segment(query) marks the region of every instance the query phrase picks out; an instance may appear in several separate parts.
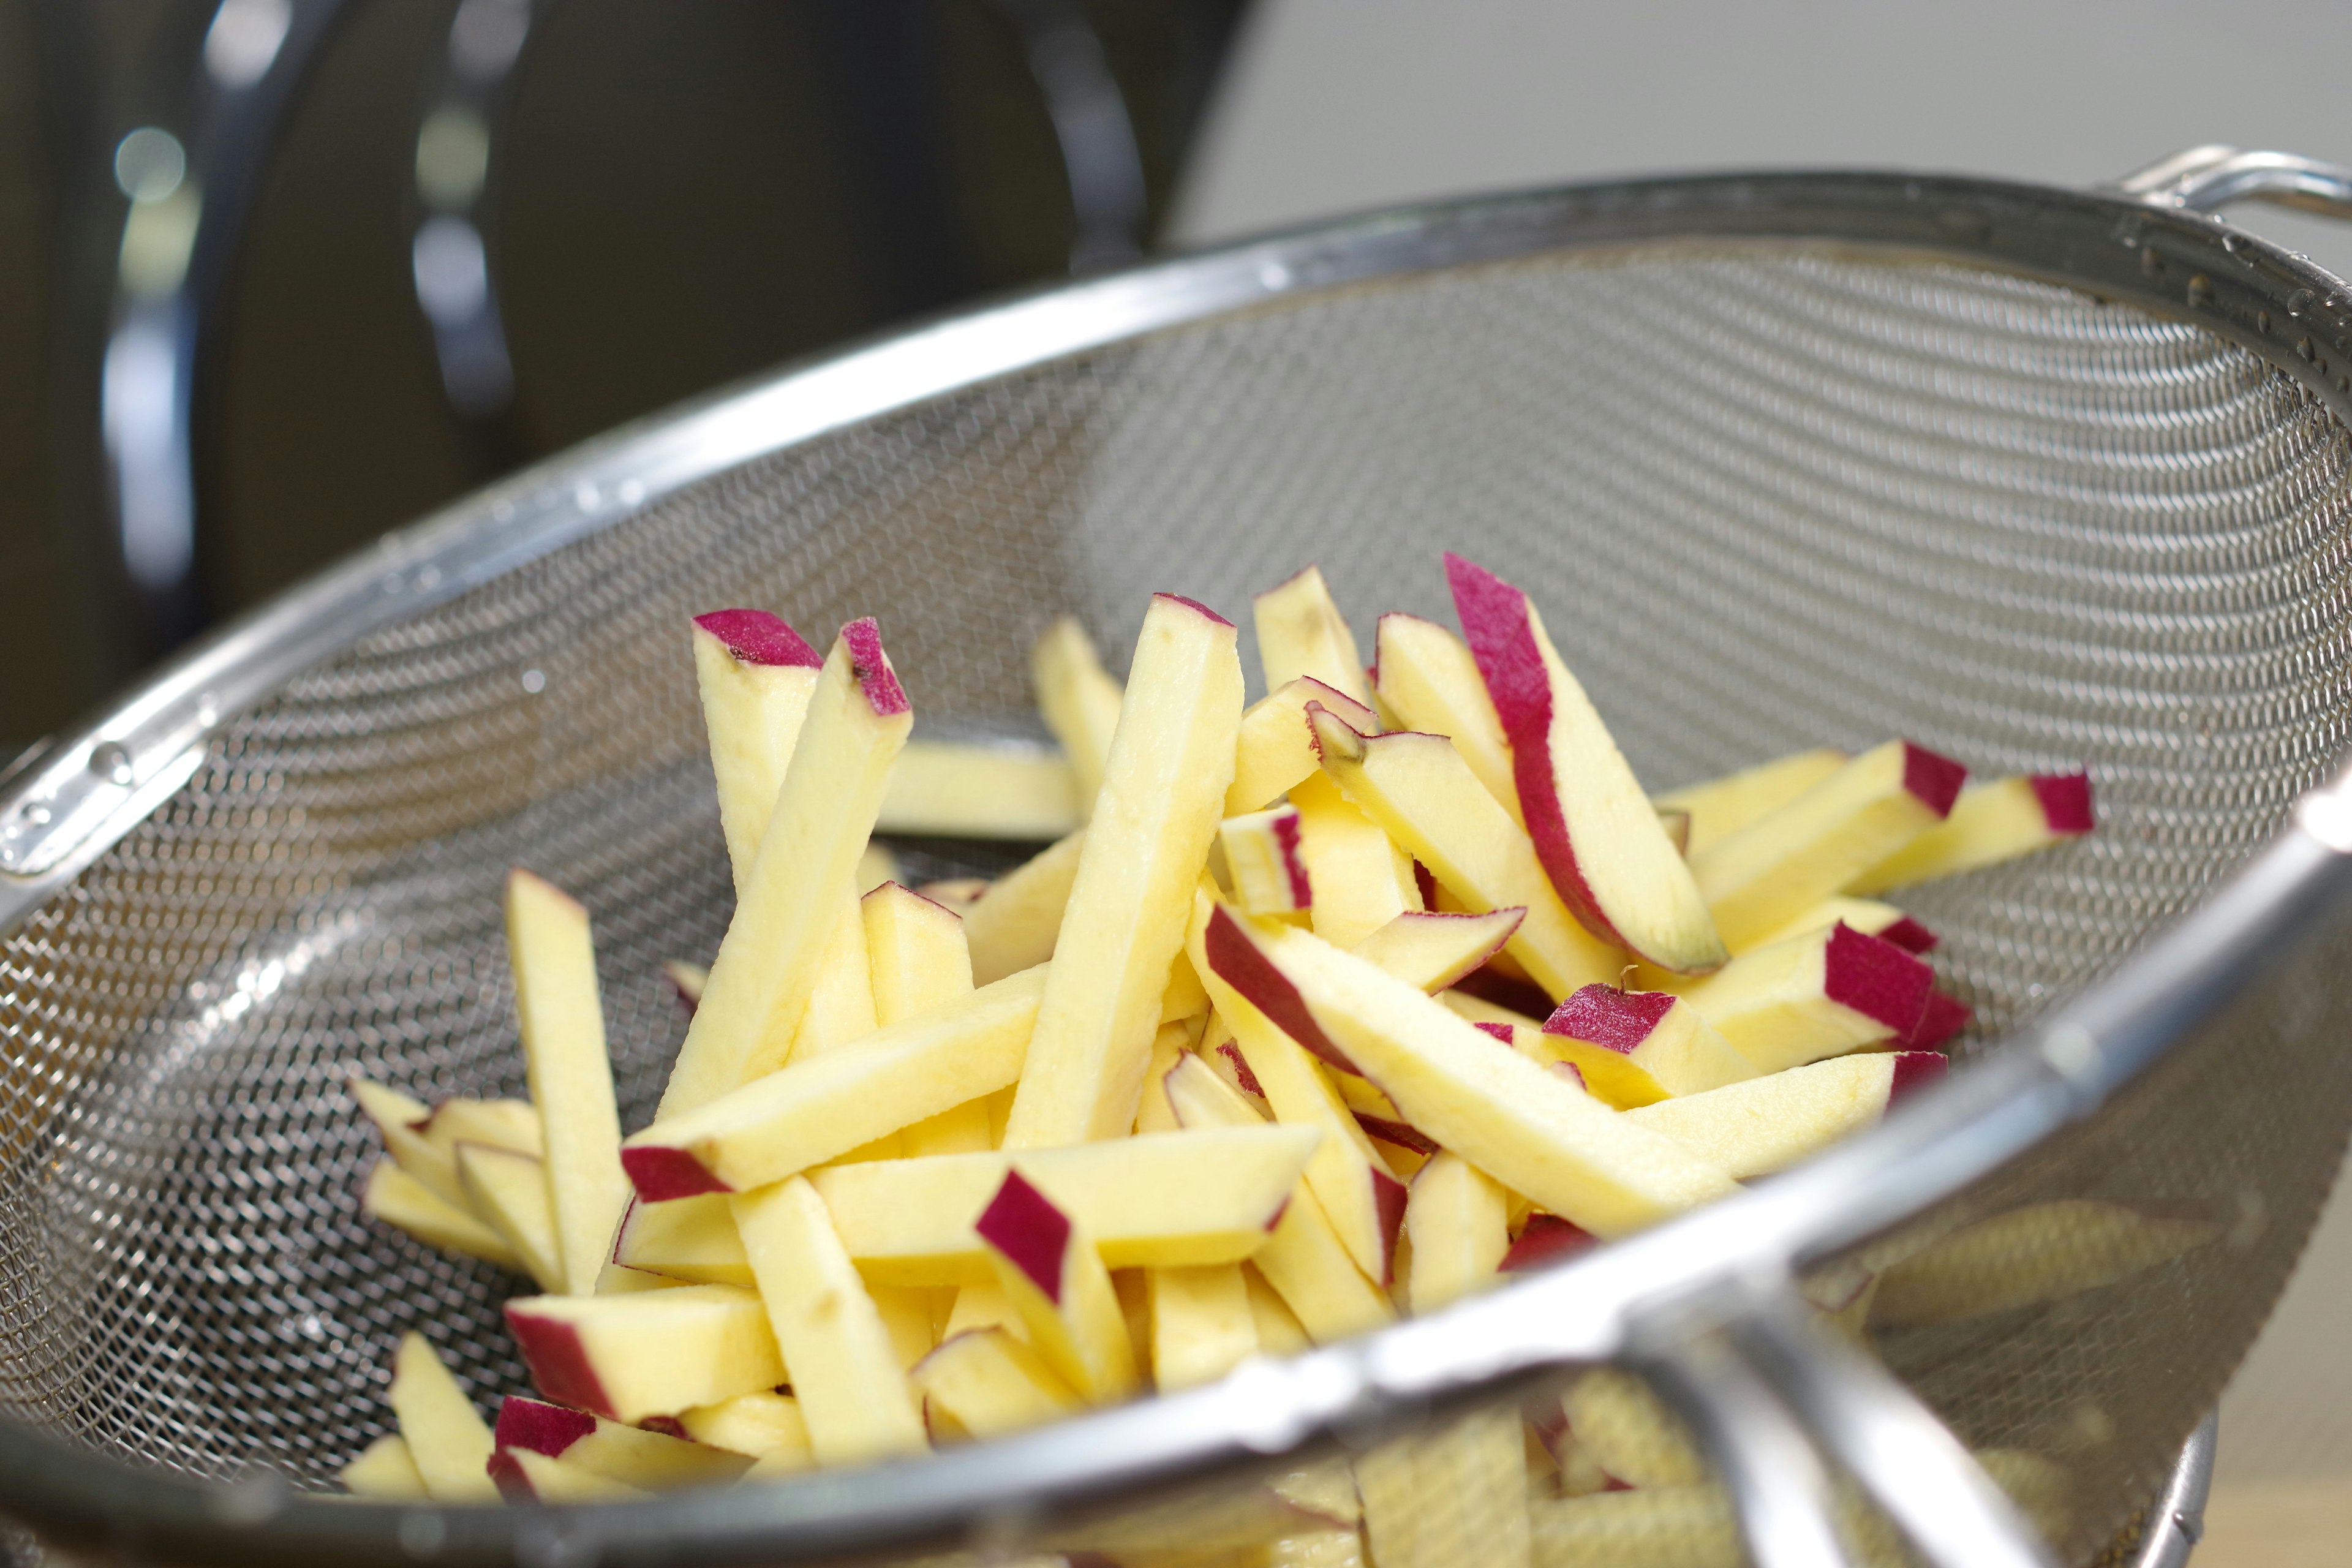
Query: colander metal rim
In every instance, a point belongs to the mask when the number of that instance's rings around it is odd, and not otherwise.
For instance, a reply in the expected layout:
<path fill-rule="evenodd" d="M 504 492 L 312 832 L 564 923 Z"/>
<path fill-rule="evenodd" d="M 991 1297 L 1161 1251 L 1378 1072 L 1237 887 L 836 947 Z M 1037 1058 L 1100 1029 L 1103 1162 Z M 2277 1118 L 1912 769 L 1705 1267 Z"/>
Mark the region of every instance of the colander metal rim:
<path fill-rule="evenodd" d="M 1221 1384 L 961 1451 L 790 1485 L 562 1510 L 362 1506 L 296 1495 L 266 1473 L 224 1486 L 136 1468 L 0 1419 L 0 1508 L 57 1534 L 174 1559 L 353 1563 L 719 1563 L 803 1561 L 958 1538 L 976 1521 L 1050 1514 L 1204 1479 L 1340 1429 L 1356 1437 L 1507 1382 L 1616 1354 L 1661 1306 L 1733 1312 L 1748 1293 L 1921 1211 L 2095 1109 L 2193 1026 L 2347 914 L 2352 793 L 2339 784 L 2306 798 L 2278 839 L 2121 970 L 1862 1137 L 1738 1196 L 1452 1310 L 1282 1363 L 1252 1363 Z M 2106 195 L 1954 176 L 1832 172 L 1713 175 L 1584 185 L 1413 206 L 1244 242 L 967 311 L 759 379 L 613 433 L 459 502 L 296 588 L 231 626 L 0 781 L 0 936 L 11 931 L 185 784 L 214 730 L 298 672 L 373 632 L 614 523 L 679 486 L 862 420 L 1124 339 L 1323 289 L 1561 251 L 1762 242 L 1991 267 L 2190 321 L 2257 354 L 2352 426 L 2352 394 L 2312 346 L 2352 340 L 2352 292 L 2327 272 L 2213 218 Z"/>

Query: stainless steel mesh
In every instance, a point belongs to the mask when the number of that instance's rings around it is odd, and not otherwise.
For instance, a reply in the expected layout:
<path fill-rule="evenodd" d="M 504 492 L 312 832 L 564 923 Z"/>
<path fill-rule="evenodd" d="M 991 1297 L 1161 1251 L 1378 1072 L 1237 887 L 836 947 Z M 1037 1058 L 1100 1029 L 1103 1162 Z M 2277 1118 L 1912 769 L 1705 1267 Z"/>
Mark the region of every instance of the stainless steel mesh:
<path fill-rule="evenodd" d="M 1024 648 L 1053 614 L 1076 608 L 1113 650 L 1132 639 L 1149 589 L 1174 588 L 1239 616 L 1250 594 L 1318 559 L 1367 643 L 1380 610 L 1447 616 L 1436 552 L 1456 548 L 1527 584 L 1643 778 L 1661 788 L 1800 746 L 1906 734 L 1989 772 L 2092 763 L 2103 825 L 2091 841 L 1919 893 L 1914 907 L 1946 940 L 1934 961 L 1990 1037 L 2108 970 L 2274 832 L 2285 807 L 2351 740 L 2346 432 L 2284 375 L 2196 326 L 1996 272 L 1790 247 L 1632 249 L 1438 272 L 1307 297 L 1065 360 L 741 466 L 349 649 L 221 732 L 193 783 L 0 948 L 0 1413 L 110 1454 L 215 1477 L 265 1464 L 314 1485 L 382 1429 L 387 1351 L 401 1330 L 422 1327 L 484 1401 L 526 1383 L 497 1320 L 512 1279 L 434 1253 L 360 1216 L 356 1189 L 377 1147 L 341 1088 L 360 1072 L 426 1096 L 522 1092 L 497 894 L 507 864 L 529 863 L 591 905 L 626 1123 L 644 1124 L 683 1026 L 658 965 L 713 952 L 730 902 L 684 624 L 723 604 L 770 605 L 812 634 L 875 613 L 925 723 L 1025 726 Z M 2032 1446 L 2075 1472 L 2068 1552 L 2094 1552 L 2146 1496 L 2261 1322 L 2326 1186 L 2352 1096 L 2326 1023 L 2347 1001 L 2341 954 L 2323 954 L 2244 1004 L 2116 1108 L 1962 1202 L 1971 1214 L 2062 1194 L 2200 1205 L 2226 1238 L 2123 1284 L 2049 1306 L 1880 1336 L 1888 1360 L 1973 1443 Z M 997 869 L 1014 852 L 939 843 L 900 847 L 918 876 Z"/>

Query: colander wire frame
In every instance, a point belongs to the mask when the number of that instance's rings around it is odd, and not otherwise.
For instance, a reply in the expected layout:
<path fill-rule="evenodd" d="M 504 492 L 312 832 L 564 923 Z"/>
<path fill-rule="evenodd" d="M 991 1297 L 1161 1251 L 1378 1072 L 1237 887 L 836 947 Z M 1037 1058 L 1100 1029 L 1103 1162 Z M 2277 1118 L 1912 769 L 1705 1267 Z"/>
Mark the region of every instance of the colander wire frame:
<path fill-rule="evenodd" d="M 2124 1292 L 2067 1370 L 2125 1435 L 2084 1436 L 2080 1552 L 2146 1495 L 2266 1310 L 2335 1167 L 2352 1089 L 2314 1049 L 2337 984 L 2352 798 L 2326 778 L 2347 737 L 2338 584 L 2352 296 L 2320 270 L 2186 210 L 1989 182 L 1863 174 L 1730 177 L 1582 188 L 1392 214 L 1177 261 L 937 323 L 625 431 L 473 499 L 266 608 L 17 771 L 0 803 L 8 1039 L 0 1239 L 13 1285 L 0 1391 L 0 1506 L 58 1531 L 185 1558 L 723 1563 L 1050 1539 L 1062 1521 L 1496 1405 L 1612 1357 L 1651 1369 L 1706 1430 L 1732 1429 L 1723 1471 L 1769 1568 L 1820 1545 L 1780 1504 L 1801 1492 L 1739 1409 L 1794 1416 L 1937 1563 L 2042 1562 L 2002 1502 L 1902 1385 L 1816 1340 L 1791 1307 L 1798 1277 L 1896 1228 L 2109 1184 L 2244 1067 L 2232 1044 L 2263 1037 L 2279 1058 L 2240 1098 L 2273 1114 L 2260 1148 L 2223 1105 L 2202 1136 L 2245 1169 L 2224 1291 L 2190 1260 L 2165 1279 L 2198 1321 L 2161 1332 Z M 804 624 L 877 606 L 918 703 L 980 727 L 1013 721 L 1025 632 L 1066 606 L 1122 647 L 1149 586 L 1243 595 L 1319 549 L 1352 609 L 1438 609 L 1406 554 L 1460 542 L 1586 614 L 1553 619 L 1645 777 L 1691 776 L 1798 743 L 1907 730 L 2004 769 L 2097 751 L 2109 819 L 2096 844 L 1948 892 L 1927 907 L 2000 1048 L 1875 1132 L 1735 1200 L 1448 1311 L 1198 1390 L 982 1447 L 792 1487 L 558 1513 L 356 1508 L 305 1499 L 256 1459 L 314 1480 L 339 1458 L 319 1437 L 370 1422 L 383 1329 L 420 1313 L 479 1392 L 520 1385 L 520 1367 L 478 1324 L 507 1284 L 356 1226 L 349 1192 L 364 1152 L 333 1083 L 352 1069 L 468 1091 L 515 1087 L 487 877 L 520 854 L 587 892 L 597 913 L 625 1100 L 647 1105 L 675 1033 L 631 964 L 715 941 L 726 898 L 682 660 L 637 623 L 687 599 L 771 601 Z M 1981 1342 L 1929 1332 L 1890 1346 L 1890 1363 L 1977 1441 L 2044 1433 L 2062 1395 L 1998 1393 L 2008 1345 L 2047 1355 L 2063 1314 Z M 2123 1373 L 2188 1340 L 2200 1371 L 2136 1403 Z M 1590 447 L 1532 446 L 1542 392 L 1575 408 Z M 993 869 L 965 846 L 904 846 L 919 870 Z"/>

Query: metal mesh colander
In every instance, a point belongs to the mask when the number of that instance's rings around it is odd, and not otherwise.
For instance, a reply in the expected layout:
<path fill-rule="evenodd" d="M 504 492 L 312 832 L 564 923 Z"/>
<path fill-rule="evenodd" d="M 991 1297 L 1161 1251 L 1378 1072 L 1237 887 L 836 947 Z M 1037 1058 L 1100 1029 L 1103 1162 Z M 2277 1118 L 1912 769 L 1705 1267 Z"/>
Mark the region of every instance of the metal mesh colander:
<path fill-rule="evenodd" d="M 1811 1267 L 1900 1221 L 1940 1226 L 2048 1198 L 2094 1196 L 2209 1215 L 2219 1239 L 2116 1285 L 1993 1315 L 1877 1335 L 1885 1362 L 1970 1445 L 2030 1448 L 2070 1475 L 2060 1555 L 2092 1556 L 2146 1503 L 2269 1310 L 2327 1187 L 2352 1112 L 2352 1072 L 2327 1026 L 2352 998 L 2314 872 L 2238 898 L 2217 983 L 2181 956 L 2130 961 L 2255 857 L 2348 747 L 2352 476 L 2331 279 L 2204 219 L 2020 187 L 1859 177 L 1662 183 L 1434 209 L 1183 262 L 970 318 L 719 399 L 531 473 L 306 590 L 36 763 L 0 805 L 16 925 L 0 963 L 0 1503 L 68 1532 L 118 1527 L 141 1552 L 546 1561 L 776 1559 L 961 1534 L 1003 1551 L 1057 1542 L 1162 1562 L 1071 1510 L 1188 1487 L 1183 1537 L 1219 1562 L 1206 1518 L 1256 1496 L 1234 1466 L 1331 1438 L 1363 1447 L 1435 1409 L 1489 1423 L 1549 1368 L 1616 1352 L 1664 1366 L 1659 1334 L 1759 1247 Z M 497 889 L 508 864 L 530 864 L 591 906 L 625 1123 L 645 1123 L 684 1028 L 659 964 L 714 951 L 731 901 L 683 624 L 722 603 L 770 605 L 806 629 L 876 614 L 923 723 L 948 731 L 1027 726 L 1024 650 L 1065 609 L 1124 649 L 1155 587 L 1223 607 L 1318 559 L 1360 632 L 1385 608 L 1445 616 L 1438 549 L 1459 549 L 1528 584 L 1643 778 L 1661 788 L 1801 746 L 1907 735 L 1990 773 L 2092 764 L 2103 823 L 2090 841 L 1918 893 L 1945 981 L 1977 1009 L 1974 1053 L 2106 979 L 2062 1026 L 1993 1058 L 1849 1160 L 1468 1308 L 1290 1372 L 1255 1368 L 1223 1389 L 900 1475 L 551 1518 L 323 1507 L 295 1501 L 382 1430 L 388 1347 L 421 1327 L 484 1402 L 526 1385 L 496 1313 L 516 1281 L 367 1222 L 356 1192 L 377 1145 L 341 1089 L 358 1072 L 426 1096 L 522 1093 Z M 1481 1562 L 1483 1518 L 1435 1466 L 1404 1466 L 1428 1490 L 1425 1562 Z M 901 859 L 919 877 L 1000 870 L 1018 850 L 908 840 Z M 2159 1044 L 2170 1049 L 2089 1120 L 2042 1134 L 2099 1100 Z"/>

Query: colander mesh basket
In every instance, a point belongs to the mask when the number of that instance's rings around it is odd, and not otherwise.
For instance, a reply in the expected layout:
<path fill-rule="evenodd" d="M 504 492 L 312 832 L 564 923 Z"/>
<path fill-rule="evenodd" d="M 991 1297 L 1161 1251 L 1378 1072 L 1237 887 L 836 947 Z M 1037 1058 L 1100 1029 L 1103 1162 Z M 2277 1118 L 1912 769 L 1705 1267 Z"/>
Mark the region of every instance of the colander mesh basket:
<path fill-rule="evenodd" d="M 1131 643 L 1150 590 L 1181 591 L 1246 622 L 1247 596 L 1318 560 L 1368 647 L 1374 616 L 1395 608 L 1450 621 L 1437 552 L 1455 549 L 1528 585 L 1638 773 L 1660 789 L 1820 743 L 1860 747 L 1894 733 L 1965 759 L 1981 775 L 2089 764 L 2098 831 L 2057 851 L 1920 889 L 1906 906 L 1941 935 L 1937 972 L 1976 1010 L 1958 1054 L 1979 1052 L 2124 965 L 2279 834 L 2295 800 L 2347 752 L 2352 445 L 2326 397 L 2325 340 L 2299 368 L 2198 316 L 2182 265 L 2145 267 L 2116 205 L 2067 197 L 2079 226 L 2142 282 L 2106 289 L 1999 253 L 2008 218 L 1936 229 L 1959 185 L 1855 182 L 1839 201 L 1918 214 L 1925 237 L 1838 232 L 1825 219 L 1764 237 L 1721 191 L 1696 216 L 1585 193 L 1430 221 L 1502 224 L 1507 239 L 1382 259 L 1381 227 L 1341 237 L 1375 258 L 1318 277 L 1311 265 L 1266 261 L 1262 298 L 991 375 L 702 472 L 626 475 L 627 438 L 471 504 L 467 523 L 567 507 L 608 522 L 438 582 L 427 551 L 387 552 L 394 608 L 354 617 L 349 644 L 301 663 L 244 711 L 218 714 L 185 785 L 77 873 L 54 877 L 0 949 L 0 1415 L 86 1456 L 218 1484 L 190 1495 L 233 1500 L 180 1532 L 265 1550 L 288 1510 L 274 1483 L 328 1488 L 334 1470 L 387 1426 L 386 1365 L 394 1341 L 423 1330 L 485 1406 L 528 1387 L 498 1313 L 514 1279 L 436 1252 L 361 1215 L 357 1191 L 379 1148 L 343 1084 L 357 1073 L 431 1098 L 523 1093 L 499 885 L 510 864 L 529 865 L 593 910 L 625 1125 L 643 1125 L 684 1031 L 664 961 L 709 962 L 732 902 L 685 630 L 688 616 L 736 603 L 780 611 L 813 637 L 858 614 L 877 616 L 919 724 L 939 734 L 1032 730 L 1024 651 L 1049 618 L 1075 611 L 1108 650 Z M 2209 1226 L 2202 1244 L 2089 1289 L 1945 1321 L 1880 1325 L 1872 1342 L 1969 1447 L 2027 1450 L 2064 1477 L 2055 1550 L 2078 1563 L 2107 1547 L 2156 1491 L 2281 1289 L 2326 1189 L 2352 1115 L 2346 943 L 2334 934 L 2281 953 L 2095 1115 L 1975 1182 L 1916 1221 L 1921 1235 L 2028 1205 L 2093 1198 Z M 1625 1509 L 1623 1539 L 1561 1536 L 1549 1499 L 1486 1499 L 1447 1458 L 1476 1431 L 1517 1439 L 1524 1400 L 1557 1394 L 1520 1376 L 1409 1424 L 1393 1403 L 1360 1426 L 1260 1444 L 1276 1470 L 1387 1443 L 1365 1466 L 1421 1521 L 1380 1567 L 1491 1561 L 1497 1509 L 1533 1519 L 1534 1561 L 1563 1563 L 1738 1561 L 1728 1523 L 1696 1546 Z M 1076 1523 L 1067 1510 L 995 1511 L 962 1538 L 982 1555 L 1086 1549 L 1118 1563 L 1265 1562 L 1266 1493 L 1222 1472 L 1169 1501 Z M 530 1515 L 518 1534 L 414 1522 L 366 1538 L 389 1554 L 520 1553 L 528 1561 L 782 1560 L 852 1542 L 857 1531 L 793 1533 L 828 1506 L 811 1486 L 728 1545 Z M 1022 848 L 902 840 L 909 879 L 996 872 Z M 2146 248 L 2214 247 L 2201 220 L 2158 217 Z"/>

